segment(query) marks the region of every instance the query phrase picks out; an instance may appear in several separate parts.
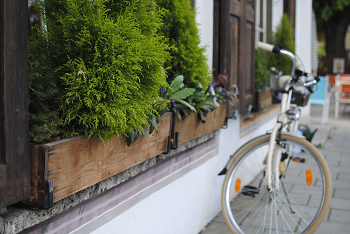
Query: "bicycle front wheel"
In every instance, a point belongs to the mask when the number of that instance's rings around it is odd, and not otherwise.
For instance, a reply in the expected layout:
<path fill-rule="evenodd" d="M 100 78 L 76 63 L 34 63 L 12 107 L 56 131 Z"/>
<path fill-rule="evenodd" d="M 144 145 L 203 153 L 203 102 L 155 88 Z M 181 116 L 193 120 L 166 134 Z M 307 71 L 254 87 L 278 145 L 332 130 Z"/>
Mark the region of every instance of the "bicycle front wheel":
<path fill-rule="evenodd" d="M 265 165 L 264 161 L 269 147 L 269 135 L 262 136 L 254 139 L 238 150 L 227 171 L 222 190 L 222 211 L 226 222 L 232 233 L 313 233 L 320 224 L 327 210 L 329 204 L 331 193 L 331 176 L 327 165 L 323 157 L 317 149 L 311 144 L 305 140 L 293 135 L 285 134 L 281 134 L 282 143 L 275 147 L 282 147 L 282 151 L 281 155 L 273 155 L 280 157 L 282 161 L 280 169 L 281 174 L 278 187 L 273 183 L 273 188 L 268 190 L 265 178 Z M 274 176 L 274 170 L 271 175 Z"/>

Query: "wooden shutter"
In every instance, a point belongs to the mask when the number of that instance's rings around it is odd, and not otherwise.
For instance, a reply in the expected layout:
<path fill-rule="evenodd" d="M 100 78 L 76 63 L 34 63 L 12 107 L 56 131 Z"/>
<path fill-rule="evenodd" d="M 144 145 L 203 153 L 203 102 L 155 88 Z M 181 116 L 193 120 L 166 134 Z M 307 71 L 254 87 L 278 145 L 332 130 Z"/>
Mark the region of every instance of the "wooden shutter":
<path fill-rule="evenodd" d="M 0 5 L 0 84 L 0 184 L 0 208 L 18 202 L 29 195 L 30 183 L 29 173 L 30 169 L 29 160 L 29 144 L 28 121 L 28 76 L 27 72 L 28 54 L 28 13 L 28 5 L 27 1 L 19 0 L 1 0 Z"/>
<path fill-rule="evenodd" d="M 230 88 L 234 84 L 238 85 L 240 93 L 239 109 L 241 113 L 245 112 L 249 105 L 253 105 L 254 95 L 255 53 L 254 36 L 255 38 L 255 2 L 252 0 L 214 0 L 214 36 L 213 57 L 214 77 L 221 73 L 222 74 L 228 75 L 228 85 Z M 228 110 L 228 116 L 232 116 L 233 111 L 230 107 Z"/>
<path fill-rule="evenodd" d="M 245 1 L 241 0 L 241 9 L 240 26 L 241 28 L 239 37 L 241 42 L 239 47 L 240 51 L 240 59 L 239 63 L 240 69 L 239 79 L 240 95 L 241 112 L 246 112 L 249 105 L 254 105 L 254 90 L 255 68 L 255 40 L 254 42 L 255 34 L 255 2 L 247 0 Z"/>

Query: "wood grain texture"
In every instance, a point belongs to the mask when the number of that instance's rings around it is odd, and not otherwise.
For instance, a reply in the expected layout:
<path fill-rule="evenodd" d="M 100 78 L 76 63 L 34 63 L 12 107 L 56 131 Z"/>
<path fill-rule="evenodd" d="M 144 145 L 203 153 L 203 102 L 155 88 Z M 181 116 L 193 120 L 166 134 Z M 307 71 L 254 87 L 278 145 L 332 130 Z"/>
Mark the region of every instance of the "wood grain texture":
<path fill-rule="evenodd" d="M 180 120 L 179 118 L 175 117 L 174 122 L 174 133 L 179 132 L 179 145 L 214 131 L 219 129 L 224 126 L 226 118 L 226 113 L 227 109 L 226 107 L 226 103 L 222 103 L 217 109 L 209 113 L 206 117 L 206 122 L 202 123 L 199 119 L 198 115 L 193 113 L 189 116 L 185 118 Z"/>
<path fill-rule="evenodd" d="M 29 195 L 30 186 L 29 145 L 28 103 L 28 26 L 27 1 L 15 0 L 1 0 L 0 3 L 0 98 L 0 208 L 17 202 L 23 199 Z"/>
<path fill-rule="evenodd" d="M 271 92 L 269 88 L 266 88 L 268 89 L 256 91 L 256 100 L 257 102 L 256 107 L 257 105 L 257 110 L 261 110 L 271 105 L 272 105 L 272 101 Z"/>
<path fill-rule="evenodd" d="M 230 5 L 229 9 L 229 13 L 233 15 L 235 15 L 239 17 L 240 17 L 241 13 L 241 5 L 239 1 L 237 0 L 231 0 L 229 5 Z"/>
<path fill-rule="evenodd" d="M 162 116 L 163 120 L 159 125 L 159 130 L 157 134 L 153 133 L 150 137 L 145 136 L 132 143 L 130 147 L 126 146 L 125 139 L 121 138 L 113 137 L 111 141 L 107 140 L 104 145 L 97 137 L 88 138 L 81 136 L 46 144 L 48 148 L 48 180 L 54 180 L 54 203 L 64 198 L 88 187 L 112 176 L 142 162 L 166 151 L 167 147 L 167 141 L 170 134 L 170 129 L 172 117 L 171 113 Z"/>

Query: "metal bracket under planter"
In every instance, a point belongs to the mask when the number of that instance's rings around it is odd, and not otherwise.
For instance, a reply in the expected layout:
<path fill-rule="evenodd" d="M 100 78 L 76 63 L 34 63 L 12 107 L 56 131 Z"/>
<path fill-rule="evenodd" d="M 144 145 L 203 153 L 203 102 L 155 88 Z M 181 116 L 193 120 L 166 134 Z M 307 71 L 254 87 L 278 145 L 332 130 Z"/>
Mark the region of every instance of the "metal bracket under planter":
<path fill-rule="evenodd" d="M 45 208 L 52 207 L 54 203 L 123 171 L 158 155 L 170 148 L 169 137 L 171 133 L 172 113 L 167 113 L 162 116 L 162 120 L 159 124 L 159 130 L 148 137 L 139 138 L 128 147 L 123 138 L 112 137 L 112 140 L 108 140 L 103 143 L 96 137 L 89 138 L 84 136 L 78 136 L 40 145 L 32 144 L 30 147 L 31 181 L 31 189 L 29 198 L 21 203 L 32 207 Z"/>
<path fill-rule="evenodd" d="M 54 181 L 53 180 L 49 180 L 48 183 L 48 208 L 52 208 L 53 206 L 53 199 L 54 201 L 53 192 L 53 185 Z"/>

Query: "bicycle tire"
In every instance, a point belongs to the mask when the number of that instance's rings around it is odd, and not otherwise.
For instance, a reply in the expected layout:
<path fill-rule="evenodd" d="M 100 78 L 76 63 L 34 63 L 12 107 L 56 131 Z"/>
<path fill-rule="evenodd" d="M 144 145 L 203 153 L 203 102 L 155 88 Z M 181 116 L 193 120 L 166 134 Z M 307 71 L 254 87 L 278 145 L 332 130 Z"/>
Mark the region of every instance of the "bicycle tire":
<path fill-rule="evenodd" d="M 221 201 L 223 215 L 228 226 L 232 233 L 313 233 L 321 223 L 329 205 L 331 194 L 331 176 L 327 163 L 319 151 L 311 144 L 298 136 L 290 134 L 281 134 L 282 145 L 288 150 L 287 160 L 288 166 L 280 180 L 280 185 L 279 189 L 273 187 L 273 193 L 268 191 L 264 177 L 264 169 L 265 167 L 263 163 L 269 143 L 270 135 L 264 135 L 256 138 L 250 141 L 243 146 L 233 155 L 232 160 L 229 166 L 223 183 Z M 297 156 L 300 160 L 305 159 L 305 163 L 297 162 Z M 312 176 L 306 173 L 307 169 L 311 170 Z M 290 152 L 287 147 L 291 148 L 296 146 L 300 148 L 294 148 Z M 289 187 L 284 190 L 283 187 Z M 259 189 L 259 182 L 261 185 Z"/>

